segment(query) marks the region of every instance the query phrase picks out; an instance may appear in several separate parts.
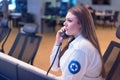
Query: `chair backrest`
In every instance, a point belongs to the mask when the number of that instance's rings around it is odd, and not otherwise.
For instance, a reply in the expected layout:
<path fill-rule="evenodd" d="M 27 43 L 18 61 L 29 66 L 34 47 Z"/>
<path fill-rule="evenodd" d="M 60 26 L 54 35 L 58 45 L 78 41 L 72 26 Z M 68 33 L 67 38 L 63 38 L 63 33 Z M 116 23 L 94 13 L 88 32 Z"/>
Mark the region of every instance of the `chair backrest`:
<path fill-rule="evenodd" d="M 6 19 L 1 19 L 0 22 L 0 42 L 3 40 L 8 33 L 10 29 L 8 26 L 8 20 Z"/>
<path fill-rule="evenodd" d="M 117 56 L 115 61 L 112 67 L 111 68 L 111 69 L 108 74 L 106 78 L 106 80 L 120 80 L 120 50 L 118 55 L 119 56 Z"/>
<path fill-rule="evenodd" d="M 2 42 L 8 34 L 10 32 L 10 28 L 2 27 L 0 27 L 0 42 Z"/>
<path fill-rule="evenodd" d="M 21 22 L 22 21 L 26 23 L 34 23 L 35 19 L 34 21 L 34 15 L 31 13 L 23 13 L 21 18 Z"/>
<path fill-rule="evenodd" d="M 32 29 L 29 28 L 27 29 L 31 29 L 29 31 L 31 30 L 31 31 L 33 33 L 31 33 L 27 31 L 28 32 L 24 33 L 19 32 L 13 44 L 13 45 L 8 54 L 9 55 L 14 57 L 25 62 L 30 63 L 30 61 L 32 65 L 33 63 L 33 61 L 39 47 L 42 37 L 43 36 L 39 36 L 35 35 L 35 34 L 32 30 L 33 30 L 35 29 L 30 28 Z"/>
<path fill-rule="evenodd" d="M 119 11 L 115 11 L 113 17 L 114 21 L 118 21 Z"/>
<path fill-rule="evenodd" d="M 105 10 L 105 13 L 110 13 L 111 15 L 112 11 L 113 10 Z"/>
<path fill-rule="evenodd" d="M 120 38 L 120 25 L 119 25 L 116 31 L 116 36 L 119 40 Z"/>
<path fill-rule="evenodd" d="M 114 64 L 117 57 L 120 51 L 120 43 L 114 42 L 116 41 L 111 41 L 111 42 L 108 47 L 103 56 L 104 64 L 106 75 L 107 76 L 111 69 L 113 65 Z"/>
<path fill-rule="evenodd" d="M 10 34 L 11 30 L 8 25 L 8 20 L 6 19 L 1 19 L 0 24 L 0 42 L 2 42 L 2 48 L 1 46 L 2 49 L 0 51 L 4 53 L 5 52 L 4 49 L 4 45 L 8 38 Z"/>

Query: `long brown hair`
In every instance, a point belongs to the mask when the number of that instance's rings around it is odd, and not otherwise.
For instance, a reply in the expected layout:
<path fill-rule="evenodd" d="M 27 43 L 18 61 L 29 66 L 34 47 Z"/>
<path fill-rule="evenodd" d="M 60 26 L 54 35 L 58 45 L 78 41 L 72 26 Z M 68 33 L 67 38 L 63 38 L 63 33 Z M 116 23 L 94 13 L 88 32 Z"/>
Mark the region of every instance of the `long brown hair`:
<path fill-rule="evenodd" d="M 105 76 L 104 67 L 103 63 L 102 56 L 99 44 L 98 40 L 96 35 L 95 28 L 94 24 L 93 19 L 90 13 L 86 7 L 82 5 L 78 5 L 80 6 L 76 6 L 69 9 L 68 12 L 70 12 L 77 17 L 79 25 L 80 24 L 81 24 L 82 30 L 82 34 L 85 38 L 91 42 L 98 51 L 100 56 L 101 56 L 102 66 L 101 74 L 104 78 Z M 66 47 L 64 48 L 63 49 L 60 54 L 61 55 L 62 54 L 63 55 L 64 54 L 63 51 L 64 53 L 67 48 Z"/>

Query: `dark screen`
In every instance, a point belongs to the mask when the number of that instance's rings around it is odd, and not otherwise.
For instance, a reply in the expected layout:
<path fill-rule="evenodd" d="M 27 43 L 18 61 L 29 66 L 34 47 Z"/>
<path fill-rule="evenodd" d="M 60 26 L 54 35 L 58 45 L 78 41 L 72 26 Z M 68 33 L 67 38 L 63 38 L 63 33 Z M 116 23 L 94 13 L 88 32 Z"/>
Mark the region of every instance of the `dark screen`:
<path fill-rule="evenodd" d="M 92 0 L 92 4 L 99 5 L 110 5 L 110 0 Z"/>

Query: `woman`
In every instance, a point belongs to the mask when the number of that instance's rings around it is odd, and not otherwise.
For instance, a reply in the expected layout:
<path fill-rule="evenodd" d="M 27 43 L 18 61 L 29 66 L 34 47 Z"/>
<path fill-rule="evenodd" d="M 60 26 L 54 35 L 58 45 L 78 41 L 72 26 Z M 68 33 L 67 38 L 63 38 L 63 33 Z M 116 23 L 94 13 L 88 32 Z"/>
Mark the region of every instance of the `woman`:
<path fill-rule="evenodd" d="M 60 80 L 103 80 L 103 76 L 104 70 L 102 61 L 102 57 L 100 49 L 96 35 L 95 30 L 95 29 L 92 18 L 88 10 L 83 5 L 79 5 L 79 6 L 72 7 L 72 8 L 68 10 L 64 24 L 64 26 L 58 31 L 56 35 L 56 39 L 53 50 L 52 51 L 52 55 L 51 53 L 50 59 L 51 63 L 52 63 L 56 53 L 56 51 L 61 44 L 63 40 L 63 39 L 61 36 L 61 35 L 65 30 L 65 32 L 69 37 L 70 38 L 74 38 L 72 37 L 76 38 L 61 50 L 61 48 L 58 52 L 58 54 L 54 63 L 52 67 L 52 70 L 56 71 L 60 70 L 62 71 L 62 75 L 60 78 Z"/>

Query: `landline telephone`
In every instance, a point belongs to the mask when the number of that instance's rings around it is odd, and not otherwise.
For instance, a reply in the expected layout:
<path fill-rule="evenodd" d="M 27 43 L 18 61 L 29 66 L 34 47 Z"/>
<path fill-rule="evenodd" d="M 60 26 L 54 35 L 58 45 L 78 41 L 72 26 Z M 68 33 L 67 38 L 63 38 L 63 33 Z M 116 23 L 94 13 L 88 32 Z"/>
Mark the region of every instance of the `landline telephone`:
<path fill-rule="evenodd" d="M 69 37 L 65 32 L 65 30 L 61 35 L 62 38 L 65 39 Z"/>

